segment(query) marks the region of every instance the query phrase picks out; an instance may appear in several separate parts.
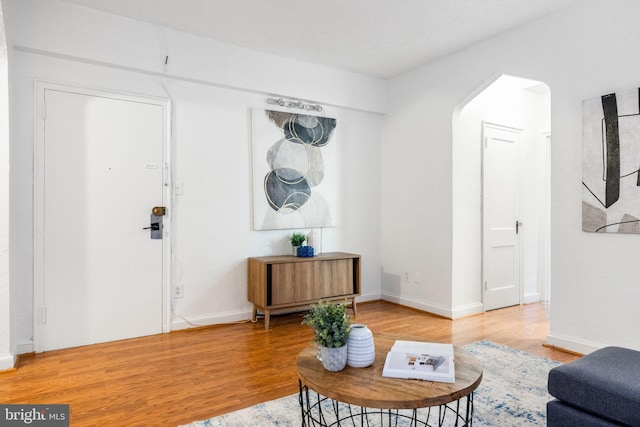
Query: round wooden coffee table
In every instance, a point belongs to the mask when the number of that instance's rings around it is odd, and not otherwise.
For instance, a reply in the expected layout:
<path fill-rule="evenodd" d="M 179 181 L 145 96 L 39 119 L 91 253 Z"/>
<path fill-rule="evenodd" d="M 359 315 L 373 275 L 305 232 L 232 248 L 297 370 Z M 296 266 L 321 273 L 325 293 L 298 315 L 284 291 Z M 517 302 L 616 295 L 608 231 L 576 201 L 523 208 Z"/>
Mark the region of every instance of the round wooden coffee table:
<path fill-rule="evenodd" d="M 473 417 L 473 392 L 482 380 L 482 362 L 463 348 L 454 347 L 455 383 L 447 383 L 391 378 L 382 376 L 386 355 L 396 340 L 427 341 L 418 337 L 374 333 L 376 358 L 372 366 L 365 368 L 347 367 L 339 372 L 327 372 L 317 358 L 317 346 L 313 344 L 304 349 L 298 356 L 297 363 L 300 391 L 299 398 L 304 426 L 337 426 L 349 421 L 348 425 L 356 421 L 361 425 L 375 421 L 376 425 L 391 425 L 442 426 L 447 419 L 447 425 L 471 426 Z"/>

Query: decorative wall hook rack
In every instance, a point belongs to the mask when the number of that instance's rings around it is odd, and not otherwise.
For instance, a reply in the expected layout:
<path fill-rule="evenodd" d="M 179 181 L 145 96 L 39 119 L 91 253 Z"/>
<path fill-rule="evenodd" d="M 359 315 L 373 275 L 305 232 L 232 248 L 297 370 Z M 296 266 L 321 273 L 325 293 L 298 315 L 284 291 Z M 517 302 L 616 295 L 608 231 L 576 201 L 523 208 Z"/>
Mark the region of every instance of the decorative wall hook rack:
<path fill-rule="evenodd" d="M 267 101 L 268 104 L 278 105 L 278 106 L 290 108 L 298 108 L 304 110 L 308 110 L 322 112 L 324 111 L 321 105 L 306 104 L 300 101 L 295 100 L 286 100 L 282 98 L 268 98 Z"/>

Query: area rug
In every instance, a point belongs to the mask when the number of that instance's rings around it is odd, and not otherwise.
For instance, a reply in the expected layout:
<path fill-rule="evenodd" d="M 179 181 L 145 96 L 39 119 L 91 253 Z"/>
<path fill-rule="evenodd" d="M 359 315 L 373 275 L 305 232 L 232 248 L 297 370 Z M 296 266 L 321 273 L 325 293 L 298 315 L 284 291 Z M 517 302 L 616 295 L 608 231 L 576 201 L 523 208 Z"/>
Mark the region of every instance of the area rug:
<path fill-rule="evenodd" d="M 505 346 L 484 340 L 463 347 L 483 361 L 483 380 L 474 395 L 474 407 L 473 426 L 546 426 L 546 402 L 551 399 L 547 391 L 547 378 L 549 370 L 560 363 Z M 244 409 L 209 419 L 192 423 L 187 427 L 230 427 L 263 426 L 296 427 L 301 425 L 301 414 L 297 394 L 266 402 Z M 404 419 L 396 425 L 403 426 Z M 374 422 L 369 426 L 379 425 Z"/>

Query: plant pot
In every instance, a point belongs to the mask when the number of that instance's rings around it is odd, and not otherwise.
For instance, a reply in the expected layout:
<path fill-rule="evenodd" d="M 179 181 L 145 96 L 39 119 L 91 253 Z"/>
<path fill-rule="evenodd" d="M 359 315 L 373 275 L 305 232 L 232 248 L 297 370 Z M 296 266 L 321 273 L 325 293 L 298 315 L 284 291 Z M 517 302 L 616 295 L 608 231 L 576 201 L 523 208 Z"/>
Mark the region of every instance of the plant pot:
<path fill-rule="evenodd" d="M 313 257 L 314 255 L 314 248 L 310 246 L 299 246 L 297 249 L 297 256 L 300 257 Z"/>
<path fill-rule="evenodd" d="M 352 367 L 361 368 L 370 366 L 375 360 L 375 348 L 372 333 L 366 325 L 362 324 L 353 324 L 351 327 L 349 337 L 347 343 L 348 348 L 347 355 L 347 364 Z"/>
<path fill-rule="evenodd" d="M 326 347 L 318 345 L 320 358 L 323 365 L 326 370 L 333 372 L 341 371 L 345 368 L 347 361 L 347 345 L 338 348 Z"/>
<path fill-rule="evenodd" d="M 298 250 L 298 248 L 301 246 L 292 246 L 292 254 L 293 256 L 297 256 Z"/>

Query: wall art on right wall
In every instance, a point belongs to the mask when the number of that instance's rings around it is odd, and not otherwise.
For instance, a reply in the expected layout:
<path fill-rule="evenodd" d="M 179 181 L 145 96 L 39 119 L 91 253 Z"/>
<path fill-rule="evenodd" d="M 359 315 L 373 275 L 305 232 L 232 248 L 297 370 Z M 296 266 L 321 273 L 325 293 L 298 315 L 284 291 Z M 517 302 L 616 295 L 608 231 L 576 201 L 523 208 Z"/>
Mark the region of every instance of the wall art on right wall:
<path fill-rule="evenodd" d="M 583 101 L 583 191 L 582 214 L 583 231 L 605 233 L 640 233 L 640 88 L 608 94 Z"/>

